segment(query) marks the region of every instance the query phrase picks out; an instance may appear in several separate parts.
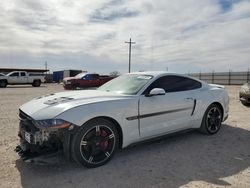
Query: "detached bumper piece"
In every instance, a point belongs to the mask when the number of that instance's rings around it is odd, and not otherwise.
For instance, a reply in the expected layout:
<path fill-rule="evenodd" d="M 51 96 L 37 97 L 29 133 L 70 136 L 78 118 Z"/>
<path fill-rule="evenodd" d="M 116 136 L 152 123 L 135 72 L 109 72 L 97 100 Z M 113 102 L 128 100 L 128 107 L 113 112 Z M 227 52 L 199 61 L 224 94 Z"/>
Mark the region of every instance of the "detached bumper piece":
<path fill-rule="evenodd" d="M 33 158 L 39 156 L 38 154 L 29 152 L 30 151 L 24 151 L 21 146 L 22 145 L 18 145 L 15 149 L 14 151 L 20 156 L 20 158 L 24 160 L 25 161 Z"/>
<path fill-rule="evenodd" d="M 58 157 L 58 156 L 62 155 L 62 151 L 61 150 L 57 151 L 52 151 L 48 152 L 38 153 L 28 151 L 24 151 L 21 147 L 20 145 L 16 147 L 15 151 L 25 163 L 26 162 L 41 164 L 45 164 L 48 163 L 48 159 L 50 159 L 54 157 Z"/>

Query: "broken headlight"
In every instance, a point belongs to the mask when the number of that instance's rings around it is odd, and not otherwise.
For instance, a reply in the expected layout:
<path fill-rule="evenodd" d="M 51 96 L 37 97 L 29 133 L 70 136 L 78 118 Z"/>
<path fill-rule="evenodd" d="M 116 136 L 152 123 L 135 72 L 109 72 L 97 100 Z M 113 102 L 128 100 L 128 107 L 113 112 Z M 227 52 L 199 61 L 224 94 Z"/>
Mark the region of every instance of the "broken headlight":
<path fill-rule="evenodd" d="M 66 128 L 70 127 L 70 123 L 64 120 L 60 119 L 49 119 L 45 120 L 41 120 L 33 121 L 34 125 L 38 128 L 40 129 L 55 128 L 61 129 L 62 128 Z"/>

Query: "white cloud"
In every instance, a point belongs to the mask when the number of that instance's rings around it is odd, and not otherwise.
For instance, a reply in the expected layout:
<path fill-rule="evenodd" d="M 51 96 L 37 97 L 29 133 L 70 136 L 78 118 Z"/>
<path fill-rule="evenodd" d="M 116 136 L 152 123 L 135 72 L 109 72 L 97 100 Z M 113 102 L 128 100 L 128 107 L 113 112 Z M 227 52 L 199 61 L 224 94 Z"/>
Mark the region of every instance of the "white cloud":
<path fill-rule="evenodd" d="M 230 9 L 224 10 L 218 0 L 205 0 L 201 1 L 193 0 L 182 0 L 172 1 L 160 0 L 156 1 L 146 0 L 129 1 L 119 0 L 106 1 L 102 0 L 76 0 L 72 1 L 50 0 L 39 1 L 27 0 L 14 0 L 0 2 L 0 66 L 6 67 L 11 66 L 22 66 L 35 67 L 42 66 L 46 59 L 52 69 L 69 68 L 79 68 L 102 72 L 108 72 L 115 69 L 123 72 L 127 71 L 127 56 L 128 46 L 123 42 L 131 37 L 137 44 L 133 45 L 132 58 L 132 70 L 165 69 L 166 66 L 171 70 L 179 72 L 216 70 L 221 71 L 230 69 L 234 70 L 245 70 L 249 67 L 250 52 L 250 5 L 250 1 L 234 1 Z"/>

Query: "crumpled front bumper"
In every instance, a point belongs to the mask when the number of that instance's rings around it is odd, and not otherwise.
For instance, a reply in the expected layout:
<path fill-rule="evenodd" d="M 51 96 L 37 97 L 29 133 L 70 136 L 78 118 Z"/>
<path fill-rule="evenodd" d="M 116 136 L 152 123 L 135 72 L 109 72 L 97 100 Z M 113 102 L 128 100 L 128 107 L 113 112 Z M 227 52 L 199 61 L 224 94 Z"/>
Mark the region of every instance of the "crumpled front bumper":
<path fill-rule="evenodd" d="M 20 158 L 27 162 L 33 162 L 33 161 L 63 153 L 67 160 L 71 158 L 70 153 L 71 149 L 71 140 L 73 131 L 70 131 L 66 129 L 49 129 L 43 130 L 39 129 L 32 123 L 32 119 L 24 113 L 25 112 L 20 111 L 19 116 L 20 116 L 19 131 L 18 135 L 20 139 L 20 144 L 15 148 L 15 152 L 20 156 Z"/>

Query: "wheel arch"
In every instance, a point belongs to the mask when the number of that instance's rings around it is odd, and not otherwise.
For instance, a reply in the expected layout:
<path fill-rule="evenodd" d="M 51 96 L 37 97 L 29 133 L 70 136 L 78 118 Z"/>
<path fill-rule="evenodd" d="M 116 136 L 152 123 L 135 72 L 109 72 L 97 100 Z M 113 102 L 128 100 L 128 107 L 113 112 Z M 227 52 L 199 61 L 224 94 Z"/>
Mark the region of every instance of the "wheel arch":
<path fill-rule="evenodd" d="M 123 145 L 123 132 L 121 127 L 119 123 L 113 118 L 106 116 L 98 116 L 93 118 L 92 118 L 87 121 L 87 122 L 95 119 L 100 119 L 98 118 L 103 119 L 104 119 L 109 121 L 115 125 L 117 129 L 119 137 L 119 149 L 121 149 Z"/>
<path fill-rule="evenodd" d="M 224 110 L 223 106 L 220 102 L 216 101 L 216 102 L 211 103 L 209 106 L 213 104 L 217 105 L 220 109 L 222 113 L 222 122 L 224 118 Z"/>
<path fill-rule="evenodd" d="M 37 81 L 41 82 L 41 79 L 35 79 L 34 78 L 33 83 Z"/>
<path fill-rule="evenodd" d="M 5 81 L 8 85 L 8 80 L 6 79 L 0 79 L 0 81 Z"/>

